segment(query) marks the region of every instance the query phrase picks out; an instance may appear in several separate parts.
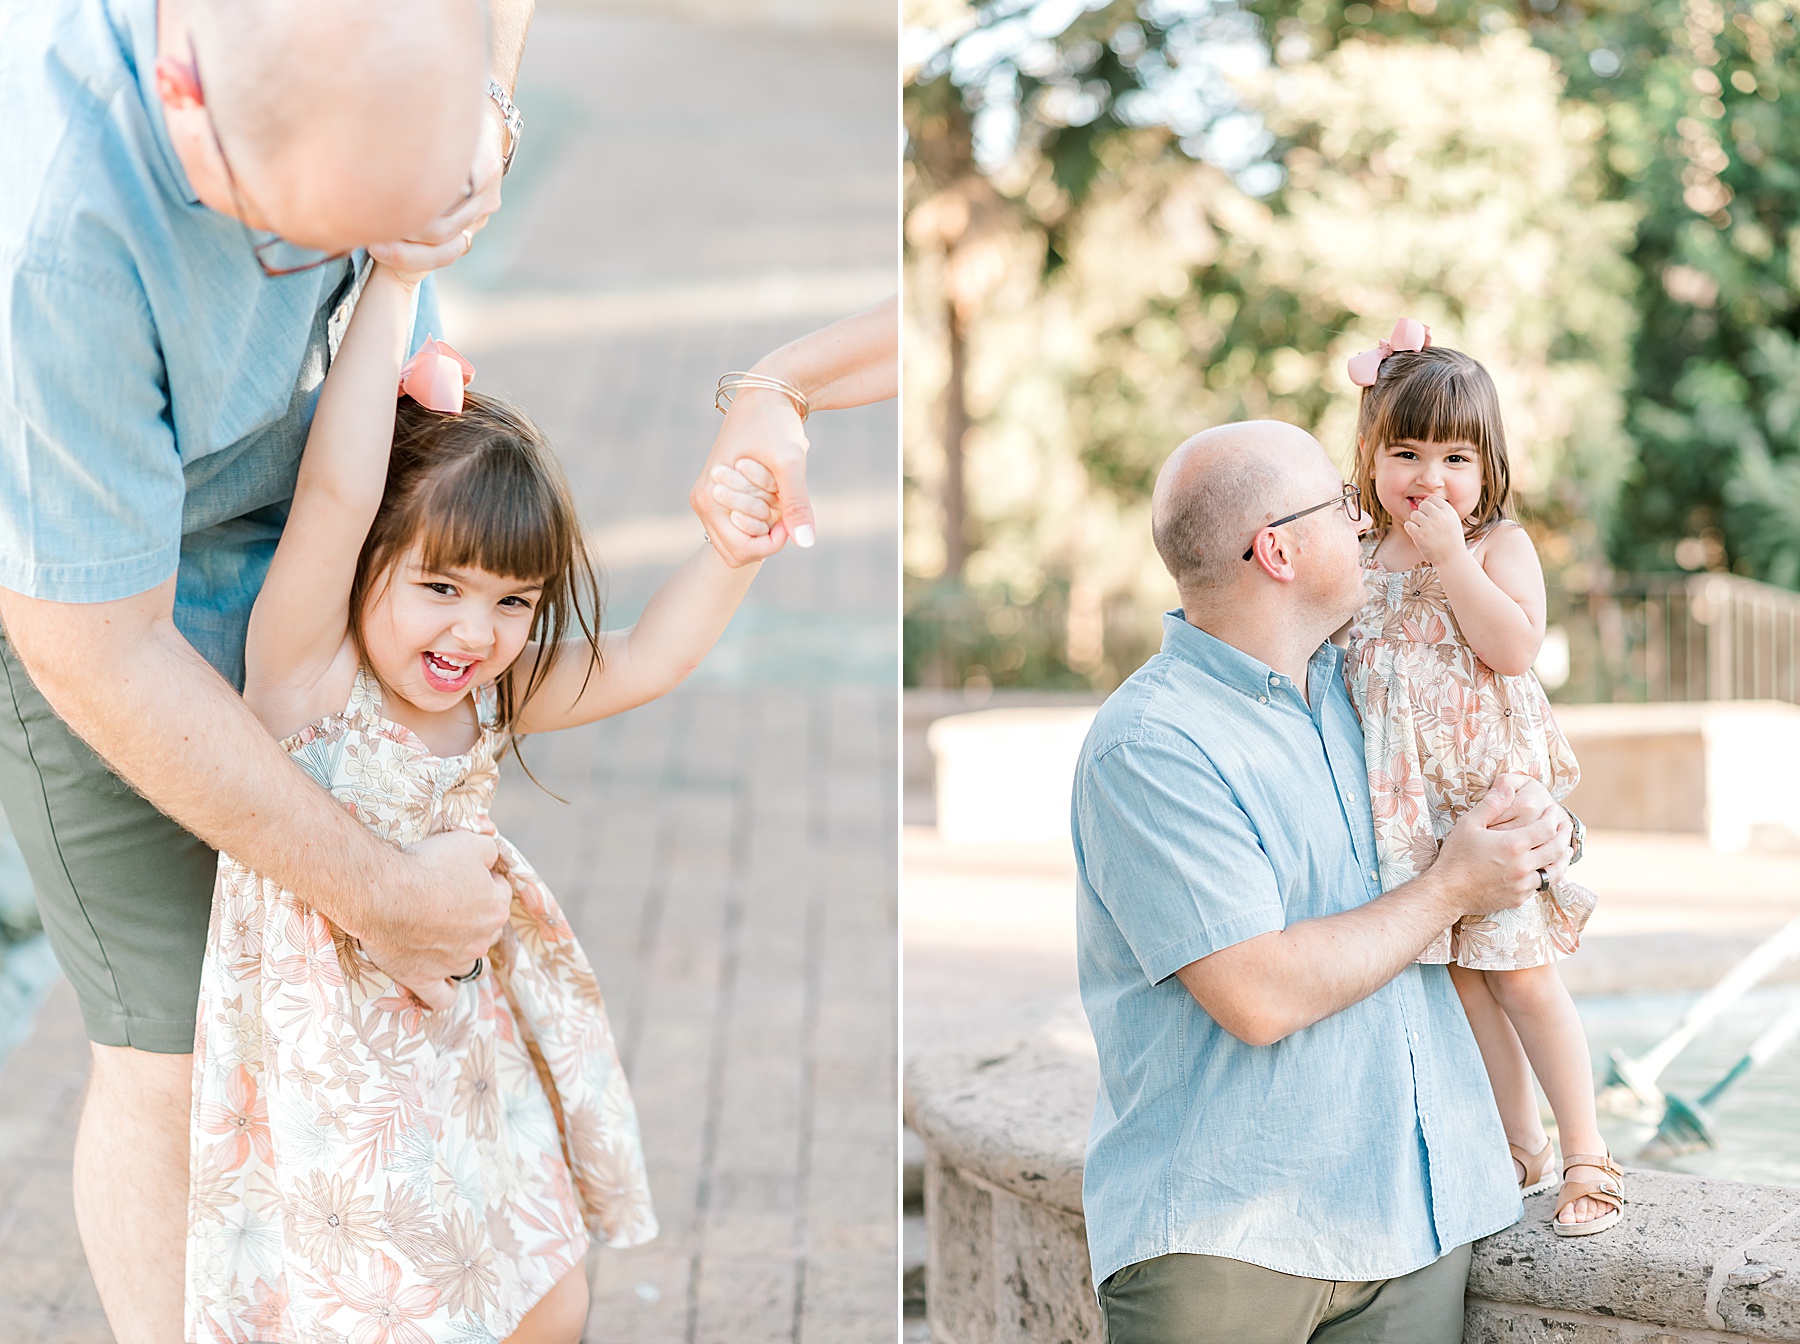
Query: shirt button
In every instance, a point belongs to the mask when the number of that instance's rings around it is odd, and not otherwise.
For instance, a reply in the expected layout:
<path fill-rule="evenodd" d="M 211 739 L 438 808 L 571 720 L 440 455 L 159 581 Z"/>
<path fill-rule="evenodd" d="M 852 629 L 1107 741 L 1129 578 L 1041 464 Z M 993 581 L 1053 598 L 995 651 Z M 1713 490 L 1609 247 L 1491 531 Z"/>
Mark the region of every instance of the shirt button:
<path fill-rule="evenodd" d="M 1268 697 L 1265 695 L 1257 697 L 1259 702 L 1264 704 L 1268 703 Z"/>
<path fill-rule="evenodd" d="M 1421 1112 L 1419 1118 L 1422 1125 L 1429 1124 L 1431 1118 L 1429 1112 Z"/>
<path fill-rule="evenodd" d="M 1411 1035 L 1412 1042 L 1416 1044 L 1420 1042 L 1421 1038 L 1421 1034 L 1415 1030 Z"/>

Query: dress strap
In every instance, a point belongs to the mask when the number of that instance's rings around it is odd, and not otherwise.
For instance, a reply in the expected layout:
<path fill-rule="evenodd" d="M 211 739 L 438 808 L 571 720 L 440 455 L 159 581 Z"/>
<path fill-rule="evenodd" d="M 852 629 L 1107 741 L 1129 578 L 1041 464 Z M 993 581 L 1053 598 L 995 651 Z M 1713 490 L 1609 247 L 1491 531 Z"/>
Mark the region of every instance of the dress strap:
<path fill-rule="evenodd" d="M 368 667 L 359 664 L 345 711 L 346 718 L 376 721 L 385 720 L 384 700 L 378 679 Z"/>
<path fill-rule="evenodd" d="M 1498 519 L 1488 526 L 1469 544 L 1468 548 L 1472 556 L 1479 560 L 1488 542 L 1498 533 L 1509 528 L 1521 527 L 1522 525 L 1511 519 Z"/>
<path fill-rule="evenodd" d="M 492 681 L 477 687 L 473 696 L 478 724 L 485 731 L 496 731 L 499 726 L 498 694 L 497 681 Z"/>

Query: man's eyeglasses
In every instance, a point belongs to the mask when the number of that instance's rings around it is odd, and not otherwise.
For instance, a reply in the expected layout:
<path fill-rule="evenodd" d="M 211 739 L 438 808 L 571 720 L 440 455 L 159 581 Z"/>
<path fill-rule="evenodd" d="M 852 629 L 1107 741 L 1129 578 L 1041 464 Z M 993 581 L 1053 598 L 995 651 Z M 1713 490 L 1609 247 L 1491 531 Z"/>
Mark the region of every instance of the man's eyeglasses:
<path fill-rule="evenodd" d="M 1338 497 L 1285 516 L 1263 525 L 1257 532 L 1282 526 L 1317 512 L 1336 506 L 1341 506 L 1347 518 L 1354 524 L 1361 518 L 1360 489 L 1355 485 L 1346 485 Z M 1254 536 L 1252 543 L 1243 553 L 1242 559 L 1248 561 L 1252 559 L 1254 551 Z"/>
<path fill-rule="evenodd" d="M 250 213 L 224 150 L 201 85 L 197 56 L 189 36 L 190 61 L 196 87 L 201 91 L 202 106 L 236 211 L 248 237 L 257 263 L 267 277 L 276 278 L 312 270 L 348 255 L 348 251 L 329 252 L 292 243 L 272 231 L 252 229 L 244 220 Z"/>

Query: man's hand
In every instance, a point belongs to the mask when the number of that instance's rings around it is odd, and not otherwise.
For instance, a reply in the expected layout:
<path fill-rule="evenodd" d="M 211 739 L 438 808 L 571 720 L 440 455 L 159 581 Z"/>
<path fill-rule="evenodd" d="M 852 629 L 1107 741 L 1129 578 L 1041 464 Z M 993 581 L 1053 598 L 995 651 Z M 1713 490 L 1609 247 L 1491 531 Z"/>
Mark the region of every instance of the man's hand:
<path fill-rule="evenodd" d="M 1553 800 L 1541 783 L 1525 775 L 1509 774 L 1498 777 L 1480 802 L 1458 819 L 1428 874 L 1451 907 L 1450 919 L 1521 906 L 1540 886 L 1539 870 L 1545 870 L 1553 882 L 1565 873 L 1571 856 L 1569 815 Z"/>
<path fill-rule="evenodd" d="M 494 871 L 499 854 L 493 837 L 464 830 L 453 830 L 431 836 L 408 848 L 390 907 L 383 910 L 383 930 L 374 938 L 362 937 L 363 951 L 382 969 L 433 1011 L 452 1005 L 458 992 L 449 977 L 465 974 L 495 943 L 510 910 L 511 891 L 506 879 Z"/>
<path fill-rule="evenodd" d="M 469 183 L 469 193 L 413 238 L 369 246 L 368 252 L 374 259 L 402 272 L 424 272 L 448 266 L 470 251 L 474 235 L 484 227 L 489 217 L 500 208 L 505 130 L 497 107 L 486 98 L 488 115 L 483 116 Z"/>
<path fill-rule="evenodd" d="M 808 442 L 794 404 L 784 393 L 747 387 L 737 391 L 702 472 L 690 494 L 690 504 L 700 518 L 715 549 L 727 564 L 737 567 L 775 554 L 790 536 L 803 548 L 814 544 L 813 515 L 806 488 L 806 456 Z M 715 468 L 725 468 L 755 485 L 770 481 L 776 504 L 766 519 L 751 509 L 740 508 L 742 491 L 715 493 L 722 482 L 714 474 Z M 733 521 L 734 509 L 754 523 L 769 524 L 761 536 Z M 743 458 L 767 474 L 753 480 L 745 477 Z"/>

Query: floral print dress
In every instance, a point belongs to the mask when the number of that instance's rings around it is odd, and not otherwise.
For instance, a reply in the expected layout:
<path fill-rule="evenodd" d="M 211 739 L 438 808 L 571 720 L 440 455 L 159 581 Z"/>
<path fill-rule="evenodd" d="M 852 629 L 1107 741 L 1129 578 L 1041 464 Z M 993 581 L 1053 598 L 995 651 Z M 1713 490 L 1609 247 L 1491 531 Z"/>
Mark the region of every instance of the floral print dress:
<path fill-rule="evenodd" d="M 282 888 L 221 853 L 201 988 L 195 1050 L 186 1308 L 189 1341 L 420 1344 L 487 1344 L 504 1338 L 566 1271 L 582 1262 L 592 1235 L 611 1247 L 636 1245 L 656 1235 L 634 1108 L 593 973 L 557 903 L 516 849 L 496 836 L 513 899 L 509 924 L 452 1007 L 430 1013 L 369 961 L 355 941 Z M 368 827 L 399 845 L 457 826 L 494 834 L 488 815 L 501 745 L 491 686 L 475 694 L 481 737 L 467 754 L 438 758 L 410 730 L 384 717 L 377 682 L 362 672 L 346 709 L 284 741 L 286 751 Z"/>
<path fill-rule="evenodd" d="M 1537 779 L 1560 801 L 1580 780 L 1577 762 L 1534 673 L 1506 677 L 1487 667 L 1464 641 L 1435 568 L 1428 564 L 1397 573 L 1381 568 L 1373 558 L 1375 539 L 1364 542 L 1364 602 L 1349 626 L 1348 688 L 1363 725 L 1370 794 L 1384 891 L 1411 879 L 1430 866 L 1456 819 L 1481 798 L 1499 773 L 1525 773 Z M 1586 889 L 1565 879 L 1516 908 L 1463 919 L 1442 934 L 1417 960 L 1495 971 L 1544 965 L 1574 951 L 1597 898 Z"/>

